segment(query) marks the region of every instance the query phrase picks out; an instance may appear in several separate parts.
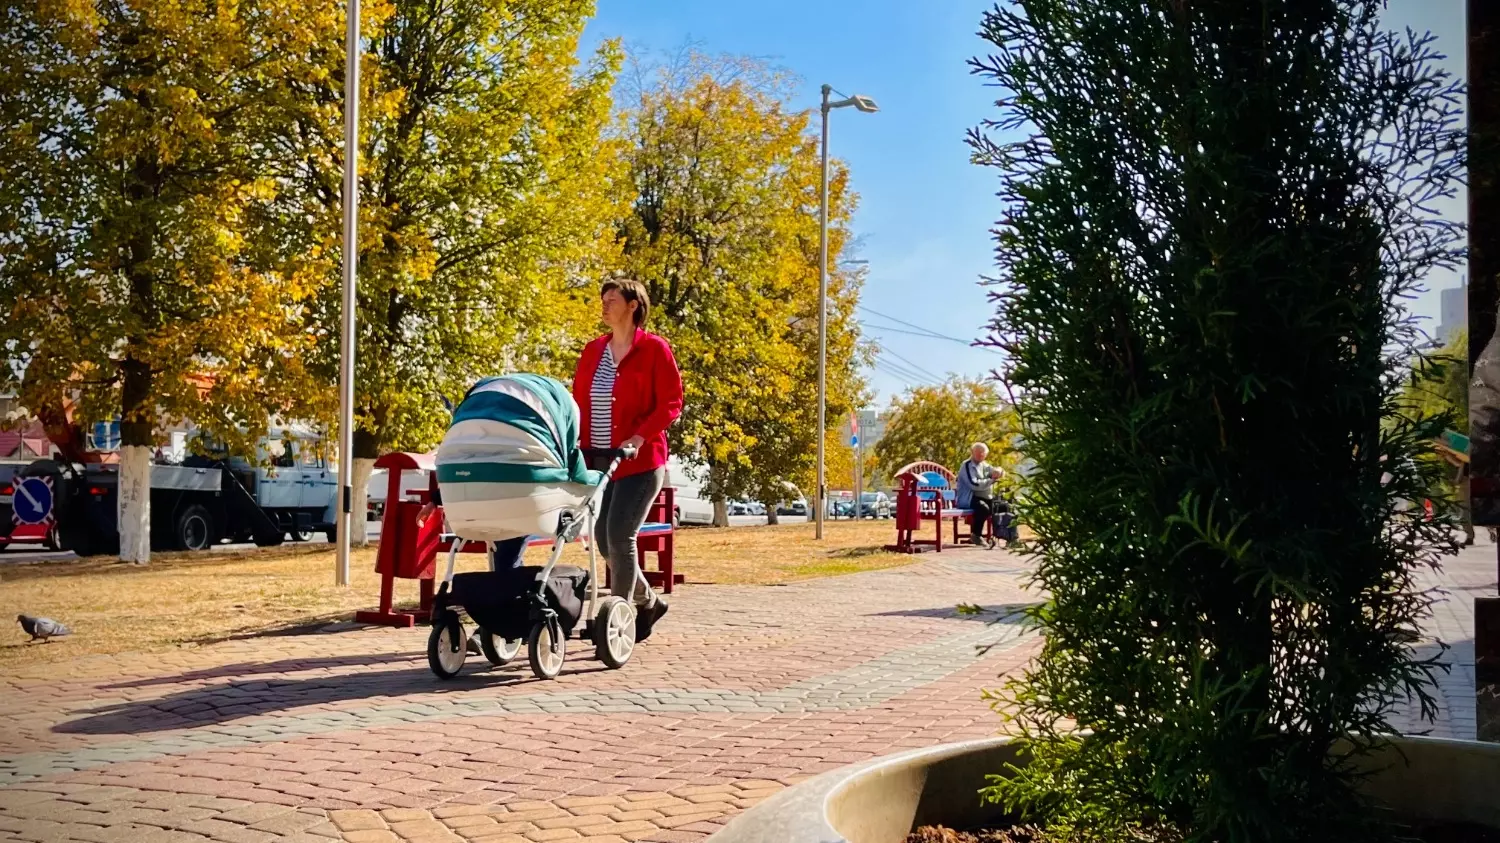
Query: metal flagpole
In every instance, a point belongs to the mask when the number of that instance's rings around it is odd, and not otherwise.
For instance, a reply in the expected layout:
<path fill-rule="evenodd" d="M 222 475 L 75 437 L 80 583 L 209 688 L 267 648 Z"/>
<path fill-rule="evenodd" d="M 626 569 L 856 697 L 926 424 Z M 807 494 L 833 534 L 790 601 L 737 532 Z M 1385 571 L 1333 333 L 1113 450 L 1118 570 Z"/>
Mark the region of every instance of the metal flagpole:
<path fill-rule="evenodd" d="M 340 346 L 339 484 L 340 494 L 337 521 L 336 585 L 349 585 L 351 532 L 356 524 L 363 528 L 363 519 L 356 521 L 352 516 L 352 475 L 353 471 L 355 318 L 358 251 L 358 192 L 360 61 L 360 0 L 347 0 L 346 61 L 344 97 L 345 135 L 344 148 L 342 260 L 343 264 L 342 315 Z"/>
<path fill-rule="evenodd" d="M 821 540 L 824 536 L 824 512 L 827 496 L 825 473 L 826 406 L 826 354 L 828 214 L 828 146 L 831 85 L 823 85 L 821 111 L 821 183 L 819 273 L 819 323 L 818 402 L 816 493 L 816 519 L 815 538 Z"/>

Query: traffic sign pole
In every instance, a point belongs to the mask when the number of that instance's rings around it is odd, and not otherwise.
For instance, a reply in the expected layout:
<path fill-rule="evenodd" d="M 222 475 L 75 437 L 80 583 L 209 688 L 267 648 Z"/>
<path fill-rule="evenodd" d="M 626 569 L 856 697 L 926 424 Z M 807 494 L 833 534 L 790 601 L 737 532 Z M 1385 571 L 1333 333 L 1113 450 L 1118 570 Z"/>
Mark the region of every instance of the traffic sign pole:
<path fill-rule="evenodd" d="M 857 521 L 863 517 L 862 504 L 863 483 L 861 459 L 862 449 L 859 436 L 857 411 L 851 411 L 851 445 L 854 450 L 854 507 L 853 511 Z"/>

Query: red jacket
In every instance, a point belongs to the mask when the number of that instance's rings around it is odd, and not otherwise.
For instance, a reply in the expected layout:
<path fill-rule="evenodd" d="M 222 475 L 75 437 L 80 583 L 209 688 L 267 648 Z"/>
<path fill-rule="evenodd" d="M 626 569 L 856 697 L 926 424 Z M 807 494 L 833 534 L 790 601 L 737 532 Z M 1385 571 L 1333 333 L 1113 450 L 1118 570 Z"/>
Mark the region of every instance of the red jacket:
<path fill-rule="evenodd" d="M 640 435 L 645 440 L 637 456 L 621 463 L 615 474 L 617 478 L 651 471 L 665 465 L 668 459 L 667 430 L 680 415 L 683 404 L 683 388 L 680 373 L 669 344 L 661 337 L 637 328 L 631 350 L 618 363 L 613 392 L 612 422 L 613 442 L 597 443 L 591 441 L 591 407 L 590 390 L 595 373 L 611 336 L 607 334 L 588 343 L 580 356 L 572 383 L 572 392 L 581 412 L 581 440 L 584 447 L 617 447 L 633 436 Z"/>

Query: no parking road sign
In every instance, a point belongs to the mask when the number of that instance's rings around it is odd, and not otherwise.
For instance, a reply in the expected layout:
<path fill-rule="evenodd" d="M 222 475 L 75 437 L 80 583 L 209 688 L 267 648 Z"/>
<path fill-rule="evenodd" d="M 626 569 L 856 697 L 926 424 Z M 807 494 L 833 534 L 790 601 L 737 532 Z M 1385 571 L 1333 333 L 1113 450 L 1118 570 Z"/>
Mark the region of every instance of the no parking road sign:
<path fill-rule="evenodd" d="M 13 521 L 18 524 L 34 525 L 43 523 L 52 517 L 54 499 L 50 477 L 25 477 L 15 483 L 13 501 Z"/>

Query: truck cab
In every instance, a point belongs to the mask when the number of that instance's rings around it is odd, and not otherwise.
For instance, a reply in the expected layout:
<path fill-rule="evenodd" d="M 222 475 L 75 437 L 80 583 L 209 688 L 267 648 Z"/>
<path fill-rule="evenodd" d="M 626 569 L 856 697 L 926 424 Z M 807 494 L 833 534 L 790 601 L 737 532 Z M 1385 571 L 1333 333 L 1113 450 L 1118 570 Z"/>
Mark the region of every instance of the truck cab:
<path fill-rule="evenodd" d="M 190 454 L 178 463 L 163 457 L 150 466 L 150 542 L 154 551 L 206 550 L 224 541 L 253 543 L 263 546 L 281 544 L 289 534 L 294 541 L 305 541 L 322 531 L 333 541 L 337 483 L 336 468 L 328 458 L 322 437 L 310 429 L 275 427 L 257 445 L 255 460 L 229 455 L 223 447 L 202 434 L 190 439 Z M 24 466 L 11 484 L 12 488 L 30 478 L 46 487 L 47 511 L 32 513 L 27 517 L 36 523 L 17 524 L 7 538 L 20 544 L 36 532 L 37 540 L 84 555 L 115 553 L 118 547 L 119 464 L 110 463 L 75 463 L 46 459 Z"/>
<path fill-rule="evenodd" d="M 254 461 L 242 456 L 225 457 L 215 444 L 202 439 L 194 448 L 209 459 L 221 459 L 261 509 L 295 541 L 308 541 L 316 531 L 328 533 L 331 542 L 337 498 L 337 466 L 330 458 L 322 436 L 309 428 L 297 426 L 275 426 L 257 445 Z M 247 536 L 227 536 L 244 540 Z"/>

